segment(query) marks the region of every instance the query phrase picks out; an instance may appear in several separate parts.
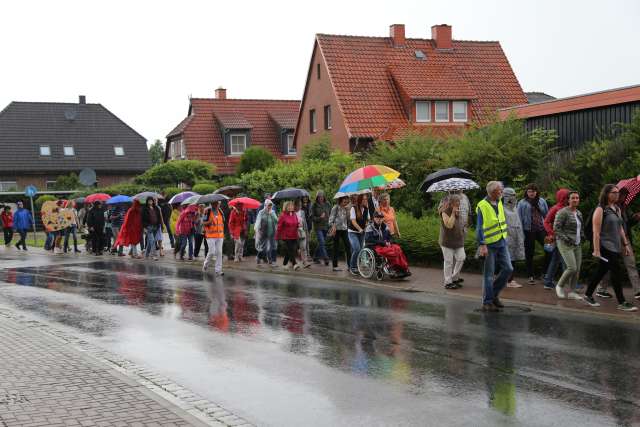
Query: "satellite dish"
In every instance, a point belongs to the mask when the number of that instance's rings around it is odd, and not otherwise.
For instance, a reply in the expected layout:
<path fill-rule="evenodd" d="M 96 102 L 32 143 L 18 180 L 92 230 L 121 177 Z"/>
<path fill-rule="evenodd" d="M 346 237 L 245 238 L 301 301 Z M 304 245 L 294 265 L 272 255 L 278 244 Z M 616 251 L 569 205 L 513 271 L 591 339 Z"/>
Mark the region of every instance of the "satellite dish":
<path fill-rule="evenodd" d="M 85 168 L 80 172 L 79 179 L 80 183 L 85 186 L 92 186 L 96 183 L 97 179 L 96 178 L 96 174 L 94 170 L 89 168 Z"/>

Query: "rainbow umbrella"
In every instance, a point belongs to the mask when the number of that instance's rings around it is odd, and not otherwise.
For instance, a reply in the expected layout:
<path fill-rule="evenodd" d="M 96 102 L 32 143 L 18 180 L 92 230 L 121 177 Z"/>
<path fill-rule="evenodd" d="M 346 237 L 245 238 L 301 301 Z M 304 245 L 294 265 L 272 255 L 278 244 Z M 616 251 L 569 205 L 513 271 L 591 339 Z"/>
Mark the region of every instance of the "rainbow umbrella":
<path fill-rule="evenodd" d="M 380 165 L 368 165 L 354 171 L 348 175 L 341 185 L 338 191 L 342 193 L 353 193 L 361 190 L 384 186 L 398 178 L 400 173 L 388 167 Z"/>

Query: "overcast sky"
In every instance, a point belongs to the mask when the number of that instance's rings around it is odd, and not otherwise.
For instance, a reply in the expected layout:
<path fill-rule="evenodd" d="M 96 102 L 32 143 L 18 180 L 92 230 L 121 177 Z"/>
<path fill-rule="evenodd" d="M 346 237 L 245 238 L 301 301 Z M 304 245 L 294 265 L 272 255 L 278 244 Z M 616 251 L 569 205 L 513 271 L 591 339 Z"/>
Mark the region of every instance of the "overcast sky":
<path fill-rule="evenodd" d="M 79 94 L 87 95 L 87 102 L 101 103 L 151 141 L 165 136 L 187 113 L 188 97 L 210 97 L 218 86 L 226 87 L 229 97 L 246 98 L 301 99 L 315 33 L 386 36 L 391 23 L 405 23 L 407 37 L 430 38 L 430 25 L 446 23 L 452 25 L 454 39 L 500 41 L 524 91 L 541 91 L 560 97 L 640 83 L 640 0 L 580 1 L 412 0 L 231 1 L 119 1 L 39 1 L 21 0 L 3 3 L 0 9 L 0 109 L 12 101 L 41 101 L 76 102 Z"/>

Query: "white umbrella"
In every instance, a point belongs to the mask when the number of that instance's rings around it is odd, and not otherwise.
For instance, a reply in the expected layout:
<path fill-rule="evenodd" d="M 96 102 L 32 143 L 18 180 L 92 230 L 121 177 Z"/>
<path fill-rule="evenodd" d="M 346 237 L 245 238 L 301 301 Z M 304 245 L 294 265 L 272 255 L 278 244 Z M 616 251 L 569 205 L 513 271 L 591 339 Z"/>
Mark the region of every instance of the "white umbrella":
<path fill-rule="evenodd" d="M 352 195 L 354 195 L 367 194 L 372 193 L 371 189 L 362 189 L 364 190 L 360 190 L 351 192 L 337 192 L 334 197 L 334 199 L 338 199 L 344 197 L 348 197 Z"/>
<path fill-rule="evenodd" d="M 449 178 L 432 184 L 427 190 L 426 192 L 438 192 L 461 191 L 475 189 L 479 189 L 479 185 L 470 179 L 464 178 Z"/>

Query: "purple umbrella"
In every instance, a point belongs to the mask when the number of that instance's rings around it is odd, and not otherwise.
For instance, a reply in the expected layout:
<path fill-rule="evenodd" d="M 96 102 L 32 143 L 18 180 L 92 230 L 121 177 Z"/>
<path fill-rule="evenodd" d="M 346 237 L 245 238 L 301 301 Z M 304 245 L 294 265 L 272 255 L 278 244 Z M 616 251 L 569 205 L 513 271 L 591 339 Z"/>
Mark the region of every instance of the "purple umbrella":
<path fill-rule="evenodd" d="M 198 193 L 193 192 L 189 191 L 185 191 L 177 194 L 170 199 L 169 204 L 179 204 L 183 202 L 186 199 L 192 196 L 198 195 Z"/>

